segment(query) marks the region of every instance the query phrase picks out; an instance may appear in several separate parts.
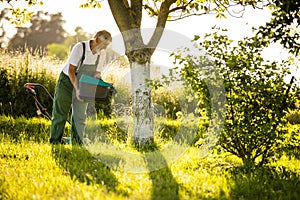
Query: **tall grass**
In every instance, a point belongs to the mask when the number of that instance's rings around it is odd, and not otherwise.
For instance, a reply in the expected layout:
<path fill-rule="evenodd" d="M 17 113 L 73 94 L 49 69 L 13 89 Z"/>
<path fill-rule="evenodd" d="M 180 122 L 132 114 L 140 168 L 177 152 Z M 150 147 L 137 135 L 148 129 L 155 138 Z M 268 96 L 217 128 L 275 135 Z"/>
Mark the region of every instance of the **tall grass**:
<path fill-rule="evenodd" d="M 0 73 L 1 77 L 0 84 L 0 114 L 17 117 L 21 116 L 30 117 L 36 116 L 36 108 L 33 99 L 30 94 L 26 93 L 23 87 L 25 83 L 38 83 L 46 87 L 50 94 L 54 94 L 54 91 L 57 77 L 61 70 L 63 63 L 60 61 L 47 57 L 40 57 L 30 54 L 29 51 L 24 53 L 18 52 L 6 52 L 3 48 L 0 52 Z M 100 113 L 99 117 L 108 116 L 116 114 L 119 116 L 127 116 L 131 114 L 131 98 L 130 73 L 129 66 L 122 65 L 115 64 L 109 64 L 103 72 L 103 77 L 105 81 L 113 83 L 118 92 L 114 97 L 113 107 L 104 105 L 96 104 L 96 110 Z M 190 99 L 192 95 L 184 91 L 177 91 L 172 93 L 165 87 L 161 92 L 153 91 L 155 109 L 158 114 L 164 113 L 167 117 L 176 118 L 176 112 L 180 110 L 189 113 L 194 113 L 197 107 L 195 98 Z M 36 87 L 38 100 L 46 107 L 48 111 L 52 111 L 52 101 L 42 87 Z M 172 107 L 176 107 L 176 109 L 171 109 Z M 165 95 L 167 91 L 169 95 Z"/>
<path fill-rule="evenodd" d="M 56 70 L 59 61 L 50 60 L 49 58 L 42 58 L 34 56 L 28 53 L 17 53 L 19 52 L 11 53 L 0 50 L 0 73 L 1 77 L 0 86 L 1 87 L 0 94 L 0 114 L 5 115 L 15 116 L 19 116 L 23 115 L 29 117 L 36 116 L 36 110 L 33 99 L 29 94 L 25 92 L 24 84 L 29 83 L 39 83 L 45 86 L 49 91 L 52 95 L 54 93 L 55 83 L 57 77 Z M 42 88 L 35 88 L 38 92 L 38 97 L 41 102 L 51 110 L 52 106 L 52 101 Z"/>

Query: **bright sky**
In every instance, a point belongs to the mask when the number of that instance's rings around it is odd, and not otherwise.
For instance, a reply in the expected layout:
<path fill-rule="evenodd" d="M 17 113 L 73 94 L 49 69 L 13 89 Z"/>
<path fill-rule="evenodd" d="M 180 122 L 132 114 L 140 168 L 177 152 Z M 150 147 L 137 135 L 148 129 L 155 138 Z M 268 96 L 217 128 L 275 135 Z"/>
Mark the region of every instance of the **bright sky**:
<path fill-rule="evenodd" d="M 62 12 L 63 16 L 66 21 L 65 28 L 69 33 L 73 33 L 76 26 L 82 26 L 86 32 L 93 33 L 101 29 L 106 29 L 114 35 L 120 34 L 118 28 L 110 11 L 107 1 L 101 1 L 102 9 L 85 9 L 79 8 L 79 5 L 86 1 L 82 0 L 44 0 L 44 6 L 33 6 L 28 9 L 33 10 L 43 10 L 52 13 Z M 192 17 L 172 22 L 167 22 L 166 30 L 167 29 L 178 32 L 188 37 L 192 38 L 194 34 L 202 34 L 210 31 L 210 28 L 216 24 L 229 29 L 232 36 L 238 39 L 243 37 L 243 36 L 251 31 L 251 27 L 254 26 L 262 25 L 270 18 L 270 14 L 268 11 L 256 10 L 246 10 L 245 14 L 243 18 L 236 18 L 230 17 L 226 20 L 215 19 L 214 15 L 205 15 L 197 17 Z M 155 28 L 156 19 L 150 18 L 145 15 L 143 17 L 143 28 Z M 12 5 L 17 5 L 14 1 Z M 3 6 L 1 3 L 0 8 Z"/>
<path fill-rule="evenodd" d="M 114 35 L 119 34 L 118 28 L 110 11 L 107 1 L 101 2 L 102 8 L 100 9 L 82 9 L 78 7 L 84 0 L 44 0 L 44 4 L 41 8 L 50 12 L 51 13 L 62 12 L 66 23 L 65 27 L 67 31 L 72 32 L 76 26 L 80 26 L 84 28 L 86 32 L 94 33 L 100 29 L 107 29 Z M 198 17 L 193 17 L 173 22 L 167 22 L 166 30 L 167 29 L 175 31 L 192 38 L 194 34 L 202 34 L 206 32 L 209 32 L 211 27 L 216 24 L 226 27 L 231 30 L 231 34 L 235 37 L 240 38 L 251 31 L 251 27 L 254 26 L 263 25 L 270 17 L 270 13 L 266 11 L 258 10 L 253 11 L 247 10 L 243 18 L 238 19 L 229 16 L 228 20 L 221 20 L 217 19 L 212 15 L 205 15 Z M 150 18 L 145 15 L 143 17 L 143 28 L 155 28 L 156 19 Z"/>
<path fill-rule="evenodd" d="M 251 34 L 252 26 L 257 27 L 264 24 L 269 20 L 271 15 L 269 10 L 255 10 L 248 8 L 245 12 L 243 18 L 234 18 L 230 16 L 226 19 L 216 19 L 214 15 L 206 15 L 195 17 L 186 18 L 178 21 L 168 22 L 167 23 L 165 30 L 173 31 L 190 39 L 192 39 L 194 35 L 202 35 L 211 32 L 211 28 L 215 25 L 228 29 L 228 33 L 229 37 L 236 40 L 240 40 L 247 35 Z M 106 0 L 101 2 L 102 8 L 100 9 L 85 9 L 79 8 L 80 4 L 86 2 L 83 0 L 44 0 L 44 5 L 40 7 L 38 6 L 30 7 L 30 9 L 47 11 L 50 13 L 55 13 L 62 12 L 63 17 L 66 22 L 64 28 L 73 35 L 75 27 L 80 26 L 87 32 L 92 34 L 99 30 L 105 29 L 111 32 L 113 36 L 120 36 L 120 33 L 112 15 L 110 9 Z M 282 57 L 286 57 L 287 55 L 279 46 L 275 45 L 266 51 L 265 58 L 271 60 Z M 146 15 L 143 15 L 142 28 L 155 28 L 156 19 L 150 18 Z M 159 59 L 161 63 L 163 53 L 166 58 L 169 54 L 159 50 L 152 56 L 153 60 Z M 4 5 L 0 4 L 0 9 Z"/>

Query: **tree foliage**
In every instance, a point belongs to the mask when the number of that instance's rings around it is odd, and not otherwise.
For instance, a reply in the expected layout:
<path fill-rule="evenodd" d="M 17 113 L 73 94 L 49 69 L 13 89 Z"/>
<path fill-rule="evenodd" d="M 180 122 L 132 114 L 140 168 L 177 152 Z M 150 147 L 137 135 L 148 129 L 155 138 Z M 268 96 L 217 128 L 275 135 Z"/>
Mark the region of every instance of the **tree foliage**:
<path fill-rule="evenodd" d="M 69 50 L 66 46 L 62 44 L 53 43 L 48 45 L 47 46 L 47 55 L 53 58 L 56 58 L 60 60 L 65 60 L 67 58 Z"/>
<path fill-rule="evenodd" d="M 74 35 L 70 35 L 66 37 L 63 43 L 63 44 L 71 50 L 72 47 L 78 42 L 87 40 L 93 37 L 92 36 L 92 35 L 84 31 L 82 27 L 76 27 L 74 31 L 75 31 L 75 34 Z"/>
<path fill-rule="evenodd" d="M 256 38 L 245 38 L 235 46 L 227 36 L 215 32 L 206 35 L 205 40 L 199 42 L 199 46 L 204 48 L 212 59 L 213 65 L 219 72 L 224 79 L 224 84 L 226 92 L 226 116 L 225 125 L 220 137 L 219 144 L 227 151 L 243 159 L 244 164 L 259 162 L 261 164 L 265 163 L 278 149 L 280 142 L 284 140 L 285 131 L 284 127 L 285 121 L 284 117 L 289 109 L 295 108 L 296 101 L 299 96 L 299 88 L 294 83 L 294 79 L 286 83 L 285 78 L 289 73 L 289 66 L 287 62 L 283 61 L 280 63 L 264 61 L 261 55 L 264 46 L 259 47 L 256 43 Z M 175 57 L 183 66 L 182 74 L 196 90 L 196 91 L 206 97 L 210 96 L 204 83 L 207 77 L 200 77 L 199 73 L 194 76 L 188 75 L 196 72 L 203 67 L 203 63 L 190 55 L 186 56 L 180 54 Z M 200 40 L 199 37 L 195 37 L 195 41 Z"/>
<path fill-rule="evenodd" d="M 17 27 L 17 33 L 11 39 L 8 45 L 8 49 L 24 51 L 28 48 L 32 50 L 33 52 L 38 51 L 42 54 L 45 53 L 45 50 L 48 44 L 55 43 L 62 43 L 65 38 L 65 31 L 63 27 L 64 22 L 62 18 L 62 13 L 52 14 L 45 13 L 39 10 L 35 16 L 34 14 L 30 20 L 32 26 L 28 27 Z"/>
<path fill-rule="evenodd" d="M 7 32 L 5 28 L 5 25 L 4 25 L 9 19 L 7 15 L 8 11 L 7 9 L 3 9 L 0 13 L 0 48 L 2 48 L 4 43 L 5 43 L 6 38 L 6 34 Z"/>
<path fill-rule="evenodd" d="M 82 27 L 76 27 L 75 30 L 75 34 L 73 35 L 69 35 L 66 37 L 65 38 L 63 42 L 59 43 L 52 43 L 47 45 L 47 54 L 48 56 L 55 57 L 61 60 L 65 60 L 70 52 L 73 46 L 78 42 L 87 40 L 91 38 L 91 35 L 83 31 Z"/>
<path fill-rule="evenodd" d="M 212 13 L 216 15 L 216 17 L 226 17 L 225 13 L 227 13 L 236 17 L 242 17 L 246 7 L 250 6 L 254 8 L 262 9 L 265 7 L 272 9 L 272 17 L 271 21 L 260 27 L 258 31 L 258 40 L 266 40 L 279 41 L 294 54 L 299 54 L 299 28 L 300 20 L 299 9 L 300 5 L 299 1 L 289 0 L 204 0 L 158 0 L 146 1 L 140 0 L 130 1 L 126 0 L 122 1 L 113 1 L 108 1 L 113 15 L 121 32 L 141 27 L 142 17 L 142 9 L 144 9 L 150 16 L 157 17 L 157 27 L 164 28 L 167 21 L 170 20 L 176 20 L 195 15 L 197 16 Z M 44 1 L 28 0 L 11 0 L 7 1 L 2 1 L 3 4 L 8 4 L 11 12 L 11 21 L 18 25 L 22 25 L 32 17 L 33 13 L 25 9 L 14 7 L 13 2 L 23 2 L 27 3 L 28 7 L 39 4 L 42 5 Z M 90 7 L 95 8 L 101 8 L 101 2 L 94 0 L 84 0 L 79 7 L 86 8 Z M 158 29 L 149 42 L 150 47 L 156 46 L 162 33 Z"/>
<path fill-rule="evenodd" d="M 264 25 L 258 28 L 257 33 L 257 37 L 256 35 L 258 41 L 266 40 L 272 42 L 280 42 L 287 50 L 295 55 L 299 55 L 300 45 L 300 27 L 299 29 L 300 21 L 300 5 L 299 1 L 291 0 L 274 0 L 272 4 L 268 5 L 273 9 L 272 16 L 271 20 Z"/>

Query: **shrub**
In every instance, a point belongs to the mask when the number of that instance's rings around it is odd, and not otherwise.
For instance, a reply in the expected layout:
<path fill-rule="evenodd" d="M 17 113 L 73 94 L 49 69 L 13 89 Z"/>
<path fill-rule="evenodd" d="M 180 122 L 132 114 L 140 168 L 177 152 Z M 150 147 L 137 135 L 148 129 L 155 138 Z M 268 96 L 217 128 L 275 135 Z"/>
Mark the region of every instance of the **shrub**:
<path fill-rule="evenodd" d="M 195 93 L 191 87 L 186 86 L 181 88 L 180 89 L 175 91 L 175 94 L 178 99 L 180 106 L 181 111 L 185 114 L 191 114 L 191 113 L 199 117 L 200 111 L 204 107 L 199 100 L 199 98 Z"/>
<path fill-rule="evenodd" d="M 162 124 L 161 122 L 159 129 L 158 127 L 159 136 L 164 140 L 169 140 L 175 137 L 179 129 L 180 125 L 180 121 L 176 120 L 172 120 L 168 119 L 170 120 L 165 120 Z"/>
<path fill-rule="evenodd" d="M 32 117 L 36 116 L 36 108 L 34 104 L 34 101 L 30 94 L 26 93 L 25 89 L 23 87 L 25 83 L 39 83 L 45 86 L 52 95 L 54 93 L 55 85 L 56 78 L 50 67 L 53 67 L 54 63 L 50 61 L 45 58 L 37 58 L 28 54 L 20 55 L 22 54 L 15 54 L 0 52 L 1 61 L 0 64 L 0 73 L 1 77 L 0 86 L 0 114 L 8 115 L 16 117 L 19 116 Z M 36 90 L 38 96 L 39 101 L 46 107 L 50 110 L 52 109 L 52 101 L 51 99 L 42 88 L 37 87 Z"/>
<path fill-rule="evenodd" d="M 53 44 L 48 44 L 47 47 L 47 52 L 48 56 L 60 59 L 61 60 L 65 60 L 67 58 L 68 54 L 68 50 L 69 50 L 67 46 L 62 44 L 52 43 Z"/>
<path fill-rule="evenodd" d="M 284 140 L 282 143 L 282 151 L 278 153 L 282 154 L 284 153 L 290 157 L 294 157 L 298 159 L 300 159 L 300 126 L 299 124 L 295 125 L 290 125 L 289 123 L 288 128 L 288 132 L 285 136 Z"/>
<path fill-rule="evenodd" d="M 156 110 L 158 113 L 165 114 L 166 118 L 169 119 L 173 119 L 173 120 L 177 118 L 176 113 L 180 111 L 181 111 L 180 104 L 177 97 L 175 95 L 172 91 L 160 87 L 159 89 L 153 90 L 153 102 L 155 106 L 157 109 Z M 159 106 L 162 106 L 163 110 L 161 110 L 160 111 Z"/>
<path fill-rule="evenodd" d="M 300 112 L 296 110 L 289 112 L 286 117 L 287 121 L 291 124 L 300 124 Z"/>
<path fill-rule="evenodd" d="M 285 82 L 285 78 L 289 73 L 289 66 L 287 62 L 267 62 L 260 56 L 263 48 L 257 44 L 255 38 L 244 38 L 244 40 L 238 42 L 236 46 L 233 46 L 232 41 L 225 36 L 216 32 L 212 34 L 207 34 L 204 41 L 199 43 L 199 47 L 204 47 L 207 52 L 211 57 L 211 61 L 204 56 L 195 57 L 191 55 L 185 56 L 179 53 L 174 55 L 178 62 L 184 66 L 182 69 L 183 75 L 206 105 L 213 106 L 209 98 L 212 91 L 208 91 L 208 87 L 205 83 L 206 80 L 213 81 L 218 72 L 223 79 L 226 95 L 226 107 L 227 109 L 224 128 L 221 133 L 219 144 L 227 151 L 241 158 L 245 164 L 265 164 L 279 149 L 279 145 L 284 139 L 286 132 L 285 125 L 286 121 L 284 118 L 287 110 L 295 108 L 295 104 L 300 91 L 292 81 L 289 83 Z M 208 72 L 218 71 L 217 73 L 211 73 L 203 74 L 204 69 L 214 69 Z M 210 110 L 207 108 L 208 116 L 210 116 Z M 200 37 L 195 37 L 196 41 Z M 204 50 L 199 48 L 200 52 Z M 223 104 L 220 100 L 219 104 Z"/>

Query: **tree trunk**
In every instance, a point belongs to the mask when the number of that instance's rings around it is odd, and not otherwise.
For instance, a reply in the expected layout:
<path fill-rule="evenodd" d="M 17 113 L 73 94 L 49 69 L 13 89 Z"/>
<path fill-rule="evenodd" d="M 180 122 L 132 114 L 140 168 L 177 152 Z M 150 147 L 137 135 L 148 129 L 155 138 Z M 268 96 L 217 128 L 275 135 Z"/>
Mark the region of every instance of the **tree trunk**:
<path fill-rule="evenodd" d="M 154 115 L 151 94 L 151 90 L 150 86 L 145 81 L 150 79 L 150 66 L 149 62 L 144 64 L 140 64 L 136 62 L 131 62 L 131 71 L 132 93 L 132 105 L 133 117 L 134 125 L 133 123 L 132 142 L 138 145 L 143 145 L 148 144 L 153 142 L 154 134 L 153 128 L 154 126 Z"/>
<path fill-rule="evenodd" d="M 141 26 L 143 5 L 143 1 L 141 0 L 130 1 L 130 5 L 128 1 L 114 0 L 108 1 L 112 14 L 122 35 L 126 50 L 125 54 L 128 58 L 131 66 L 132 94 L 133 114 L 134 127 L 133 128 L 132 138 L 134 142 L 140 145 L 154 142 L 153 141 L 154 135 L 153 129 L 154 125 L 154 115 L 151 96 L 151 88 L 145 84 L 145 80 L 150 78 L 150 59 L 159 42 L 169 15 L 169 10 L 171 5 L 177 1 L 173 0 L 162 1 L 161 8 L 159 8 L 158 19 L 155 30 L 148 44 L 144 44 L 141 32 Z"/>

